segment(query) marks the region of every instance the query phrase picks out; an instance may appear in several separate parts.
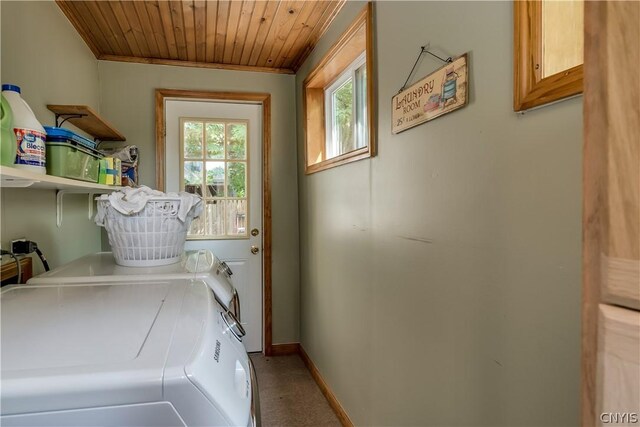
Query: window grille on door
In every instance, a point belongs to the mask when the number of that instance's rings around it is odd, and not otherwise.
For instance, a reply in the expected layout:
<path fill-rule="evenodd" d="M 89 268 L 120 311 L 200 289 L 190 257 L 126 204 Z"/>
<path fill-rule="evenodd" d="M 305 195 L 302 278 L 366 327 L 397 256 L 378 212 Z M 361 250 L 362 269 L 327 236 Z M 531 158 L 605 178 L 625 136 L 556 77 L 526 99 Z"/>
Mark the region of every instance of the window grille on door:
<path fill-rule="evenodd" d="M 227 120 L 192 118 L 180 118 L 180 174 L 181 189 L 202 196 L 205 204 L 203 214 L 193 222 L 189 234 L 189 239 L 223 239 L 248 237 L 247 231 L 249 227 L 248 220 L 248 124 L 248 120 Z"/>

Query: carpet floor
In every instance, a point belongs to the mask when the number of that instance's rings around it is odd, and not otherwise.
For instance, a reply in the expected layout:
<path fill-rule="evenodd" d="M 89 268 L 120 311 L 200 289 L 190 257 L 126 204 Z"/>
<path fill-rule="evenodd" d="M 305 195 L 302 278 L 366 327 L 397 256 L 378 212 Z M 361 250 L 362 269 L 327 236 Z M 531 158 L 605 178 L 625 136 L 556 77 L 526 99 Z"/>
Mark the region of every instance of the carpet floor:
<path fill-rule="evenodd" d="M 260 396 L 262 427 L 289 426 L 341 426 L 338 419 L 302 361 L 298 355 L 271 357 L 266 357 L 260 354 L 251 354 L 251 358 L 255 366 Z"/>

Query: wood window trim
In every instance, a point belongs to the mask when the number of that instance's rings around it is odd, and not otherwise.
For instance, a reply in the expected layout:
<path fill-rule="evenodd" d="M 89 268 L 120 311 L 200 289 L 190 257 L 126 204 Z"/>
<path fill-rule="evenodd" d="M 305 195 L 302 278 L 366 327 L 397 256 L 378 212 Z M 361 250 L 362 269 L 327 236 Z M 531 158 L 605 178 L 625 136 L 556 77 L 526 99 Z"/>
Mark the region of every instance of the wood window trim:
<path fill-rule="evenodd" d="M 155 89 L 156 147 L 156 186 L 158 190 L 163 191 L 165 187 L 165 104 L 165 98 L 192 99 L 204 99 L 212 101 L 233 101 L 262 103 L 262 163 L 263 235 L 263 308 L 263 323 L 264 343 L 263 352 L 265 356 L 271 356 L 273 351 L 272 338 L 272 224 L 271 193 L 271 95 L 267 93 L 223 92 L 197 91 L 174 89 Z"/>
<path fill-rule="evenodd" d="M 310 174 L 352 162 L 375 156 L 376 152 L 376 125 L 375 114 L 376 108 L 375 83 L 375 72 L 373 50 L 373 3 L 369 2 L 306 78 L 303 84 L 303 110 L 305 174 Z M 324 156 L 325 144 L 325 120 L 324 89 L 330 85 L 363 51 L 366 51 L 367 95 L 367 114 L 369 138 L 368 146 L 328 159 L 315 163 L 310 163 L 309 157 Z"/>
<path fill-rule="evenodd" d="M 583 89 L 583 64 L 568 69 L 542 79 L 542 69 L 540 65 L 542 61 L 542 0 L 514 0 L 514 111 L 522 111 L 582 93 Z"/>

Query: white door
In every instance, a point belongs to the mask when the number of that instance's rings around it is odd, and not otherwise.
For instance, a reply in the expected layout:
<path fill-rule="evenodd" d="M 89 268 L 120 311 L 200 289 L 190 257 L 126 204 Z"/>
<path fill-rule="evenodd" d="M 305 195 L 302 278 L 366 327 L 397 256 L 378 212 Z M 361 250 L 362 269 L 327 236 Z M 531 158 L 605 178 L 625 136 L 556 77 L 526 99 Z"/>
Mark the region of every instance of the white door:
<path fill-rule="evenodd" d="M 262 350 L 262 134 L 262 106 L 254 104 L 168 99 L 165 105 L 166 138 L 165 179 L 165 188 L 167 192 L 186 191 L 201 195 L 205 202 L 205 212 L 192 225 L 186 246 L 187 249 L 209 249 L 228 264 L 233 272 L 231 279 L 239 294 L 241 303 L 241 322 L 248 334 L 242 339 L 248 352 L 256 352 Z"/>

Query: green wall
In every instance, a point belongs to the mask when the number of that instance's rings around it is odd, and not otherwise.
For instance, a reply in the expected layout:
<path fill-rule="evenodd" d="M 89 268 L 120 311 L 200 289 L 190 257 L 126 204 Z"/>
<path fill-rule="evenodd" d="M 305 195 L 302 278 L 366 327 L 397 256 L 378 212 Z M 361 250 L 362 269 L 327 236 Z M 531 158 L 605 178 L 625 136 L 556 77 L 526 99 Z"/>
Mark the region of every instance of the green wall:
<path fill-rule="evenodd" d="M 293 121 L 295 114 L 295 77 L 291 75 L 233 71 L 99 61 L 99 67 L 103 114 L 128 137 L 128 142 L 139 146 L 141 155 L 140 172 L 142 184 L 155 186 L 155 88 L 215 91 L 264 92 L 271 93 L 272 111 L 272 176 L 272 216 L 273 238 L 272 247 L 273 343 L 297 342 L 299 338 L 299 267 L 297 177 L 295 128 Z"/>
<path fill-rule="evenodd" d="M 84 104 L 98 110 L 99 102 L 98 68 L 96 59 L 58 7 L 53 1 L 38 2 L 26 1 L 2 1 L 0 6 L 1 22 L 1 63 L 0 78 L 3 83 L 12 83 L 22 87 L 22 95 L 43 125 L 54 125 L 54 115 L 46 108 L 46 104 Z M 1 241 L 3 249 L 10 249 L 10 240 L 23 237 L 36 241 L 52 267 L 101 249 L 100 229 L 87 217 L 87 195 L 69 195 L 64 198 L 63 227 L 56 228 L 56 213 L 55 190 L 11 189 L 1 188 Z M 36 272 L 42 271 L 40 260 L 35 260 L 34 265 Z"/>
<path fill-rule="evenodd" d="M 22 86 L 23 96 L 43 124 L 53 124 L 54 117 L 46 108 L 46 104 L 86 104 L 99 111 L 127 137 L 127 143 L 140 147 L 141 156 L 140 171 L 142 184 L 155 186 L 155 168 L 154 89 L 159 88 L 176 88 L 206 90 L 269 92 L 272 96 L 272 158 L 273 284 L 273 343 L 295 342 L 299 341 L 299 281 L 297 179 L 295 128 L 291 119 L 295 116 L 295 76 L 289 75 L 213 70 L 97 61 L 82 39 L 53 1 L 3 1 L 1 9 L 2 62 L 1 80 Z M 53 267 L 86 254 L 108 248 L 105 235 L 87 217 L 87 196 L 65 195 L 63 228 L 56 228 L 55 192 L 42 190 L 2 189 L 1 234 L 3 248 L 8 248 L 10 240 L 21 237 L 37 241 Z M 42 270 L 36 260 L 37 273 Z M 25 22 L 29 23 L 28 32 L 25 28 Z"/>
<path fill-rule="evenodd" d="M 53 2 L 1 2 L 1 80 L 23 86 L 24 96 L 43 123 L 53 123 L 46 103 L 82 103 L 97 108 L 142 150 L 142 182 L 154 184 L 153 90 L 157 87 L 272 92 L 273 99 L 274 343 L 300 340 L 354 421 L 361 425 L 574 425 L 578 424 L 580 301 L 580 224 L 582 99 L 574 99 L 517 116 L 512 110 L 512 4 L 508 2 L 377 2 L 375 26 L 377 62 L 379 155 L 373 158 L 308 176 L 303 171 L 301 85 L 305 77 L 364 4 L 349 1 L 296 77 L 275 75 L 97 61 Z M 391 98 L 403 83 L 421 45 L 428 43 L 445 56 L 470 51 L 470 103 L 467 107 L 395 136 L 390 133 Z M 86 217 L 86 195 L 65 198 L 65 226 L 55 228 L 55 191 L 2 189 L 2 247 L 12 238 L 25 236 L 37 241 L 54 265 L 100 249 L 100 231 Z M 421 77 L 441 64 L 424 56 L 415 75 Z M 30 21 L 29 31 L 23 31 L 26 18 Z"/>
<path fill-rule="evenodd" d="M 472 425 L 505 426 L 577 425 L 579 410 L 582 98 L 569 100 L 518 116 L 512 109 L 512 2 L 377 2 L 375 3 L 375 28 L 378 99 L 378 156 L 308 176 L 299 173 L 301 272 L 301 343 L 356 425 Z M 444 57 L 469 52 L 470 70 L 470 105 L 395 136 L 391 134 L 391 100 L 405 80 L 422 45 L 428 44 Z M 297 76 L 298 168 L 303 171 L 302 81 L 365 4 L 349 1 Z M 414 76 L 419 79 L 442 65 L 436 60 L 424 55 Z"/>

